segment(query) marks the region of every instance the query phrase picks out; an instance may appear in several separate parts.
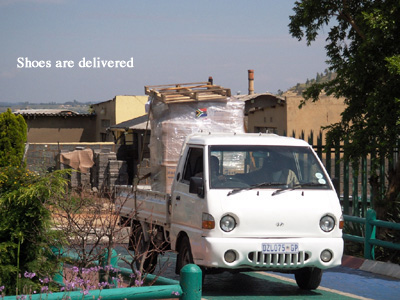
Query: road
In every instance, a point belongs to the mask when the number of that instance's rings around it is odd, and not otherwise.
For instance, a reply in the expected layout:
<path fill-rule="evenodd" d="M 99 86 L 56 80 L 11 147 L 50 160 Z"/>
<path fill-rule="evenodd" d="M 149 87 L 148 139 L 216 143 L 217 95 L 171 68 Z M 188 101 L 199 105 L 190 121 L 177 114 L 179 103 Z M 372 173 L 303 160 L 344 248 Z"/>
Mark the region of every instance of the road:
<path fill-rule="evenodd" d="M 244 299 L 248 300 L 257 299 L 325 299 L 364 299 L 387 300 L 400 300 L 400 280 L 373 274 L 373 273 L 362 271 L 341 266 L 331 269 L 325 271 L 319 289 L 312 291 L 303 291 L 298 288 L 294 280 L 294 276 L 290 274 L 286 274 L 270 272 L 248 272 L 235 274 L 231 274 L 227 272 L 220 274 L 207 275 L 204 282 L 202 291 L 203 299 L 214 300 L 237 299 Z M 162 276 L 174 279 L 179 280 L 179 276 L 174 273 L 176 255 L 170 254 L 162 258 L 162 262 L 168 264 L 169 266 Z"/>

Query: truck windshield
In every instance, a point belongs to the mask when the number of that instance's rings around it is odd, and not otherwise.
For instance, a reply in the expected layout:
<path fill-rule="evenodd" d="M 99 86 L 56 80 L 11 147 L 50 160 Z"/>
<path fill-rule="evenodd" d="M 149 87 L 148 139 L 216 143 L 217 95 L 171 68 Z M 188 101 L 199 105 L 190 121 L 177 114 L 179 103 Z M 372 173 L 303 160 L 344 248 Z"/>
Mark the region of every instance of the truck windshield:
<path fill-rule="evenodd" d="M 211 189 L 237 189 L 242 190 L 256 188 L 268 188 L 281 189 L 299 187 L 306 189 L 330 189 L 331 187 L 328 182 L 327 175 L 317 159 L 313 151 L 307 147 L 282 146 L 224 145 L 219 146 L 210 146 L 209 167 L 209 181 Z"/>

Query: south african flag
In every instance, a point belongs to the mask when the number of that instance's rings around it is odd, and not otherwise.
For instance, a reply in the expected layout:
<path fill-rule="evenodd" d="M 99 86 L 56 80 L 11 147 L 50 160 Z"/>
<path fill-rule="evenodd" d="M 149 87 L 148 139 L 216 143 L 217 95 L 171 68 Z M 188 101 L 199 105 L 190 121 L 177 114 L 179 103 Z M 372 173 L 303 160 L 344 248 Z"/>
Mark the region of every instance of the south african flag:
<path fill-rule="evenodd" d="M 200 108 L 196 110 L 196 118 L 206 117 L 207 115 L 207 108 Z"/>

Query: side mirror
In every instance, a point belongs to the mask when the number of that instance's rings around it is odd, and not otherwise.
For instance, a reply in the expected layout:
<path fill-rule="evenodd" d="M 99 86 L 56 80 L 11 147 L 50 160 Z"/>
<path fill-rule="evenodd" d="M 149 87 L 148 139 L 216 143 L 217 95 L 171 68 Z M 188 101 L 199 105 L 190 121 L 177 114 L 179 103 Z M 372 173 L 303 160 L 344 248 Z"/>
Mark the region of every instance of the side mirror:
<path fill-rule="evenodd" d="M 199 177 L 192 177 L 190 178 L 189 193 L 196 194 L 201 198 L 204 198 L 204 187 L 203 178 Z"/>

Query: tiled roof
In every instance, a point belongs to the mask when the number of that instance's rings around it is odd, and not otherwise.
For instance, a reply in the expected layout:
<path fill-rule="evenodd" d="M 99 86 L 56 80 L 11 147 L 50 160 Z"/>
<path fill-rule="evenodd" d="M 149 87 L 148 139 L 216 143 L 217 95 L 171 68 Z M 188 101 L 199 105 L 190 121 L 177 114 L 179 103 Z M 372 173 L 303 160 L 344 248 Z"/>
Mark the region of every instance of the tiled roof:
<path fill-rule="evenodd" d="M 17 115 L 28 116 L 70 116 L 90 116 L 93 114 L 85 113 L 83 114 L 75 112 L 70 110 L 64 109 L 28 109 L 24 110 L 19 110 L 13 113 Z"/>

